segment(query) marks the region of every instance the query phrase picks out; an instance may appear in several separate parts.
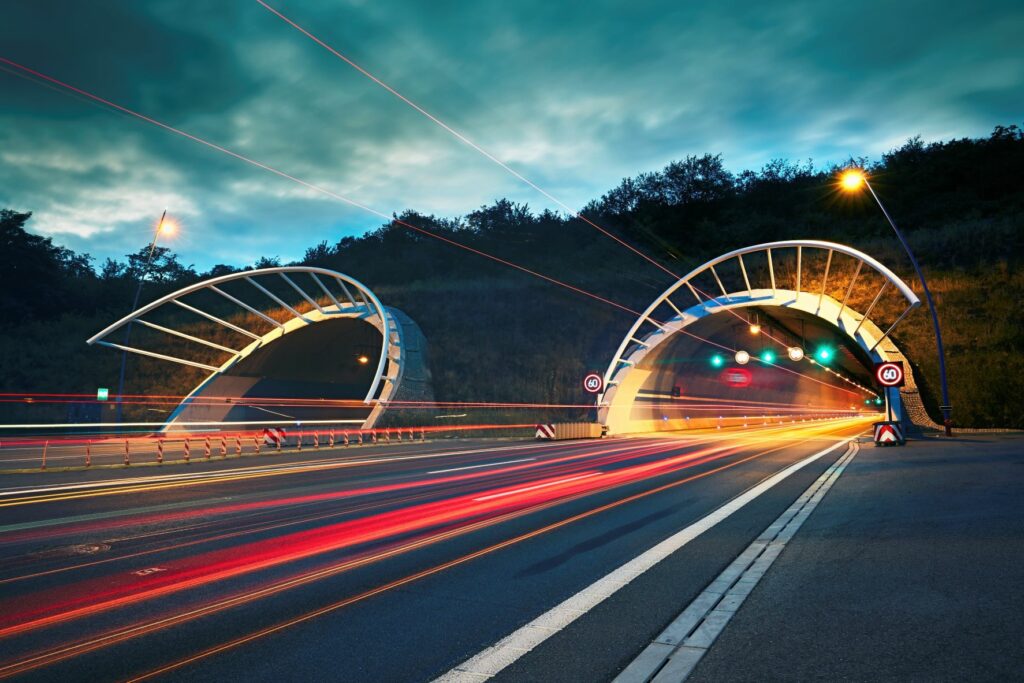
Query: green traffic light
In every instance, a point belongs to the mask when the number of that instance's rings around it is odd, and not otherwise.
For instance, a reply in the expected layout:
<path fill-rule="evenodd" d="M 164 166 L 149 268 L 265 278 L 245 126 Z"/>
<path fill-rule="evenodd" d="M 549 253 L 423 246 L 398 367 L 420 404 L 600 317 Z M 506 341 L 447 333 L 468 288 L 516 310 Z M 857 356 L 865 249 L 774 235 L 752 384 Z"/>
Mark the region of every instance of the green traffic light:
<path fill-rule="evenodd" d="M 722 367 L 725 362 L 724 358 L 720 354 L 716 354 L 712 356 L 710 361 L 712 366 L 718 368 Z"/>
<path fill-rule="evenodd" d="M 823 346 L 818 348 L 815 354 L 815 358 L 822 363 L 826 363 L 830 361 L 834 355 L 834 350 L 827 346 Z"/>
<path fill-rule="evenodd" d="M 882 405 L 883 403 L 882 397 L 881 399 L 880 397 L 875 399 L 875 404 L 878 405 Z"/>
<path fill-rule="evenodd" d="M 770 350 L 766 350 L 761 353 L 760 359 L 765 363 L 773 363 L 776 359 L 776 355 Z"/>

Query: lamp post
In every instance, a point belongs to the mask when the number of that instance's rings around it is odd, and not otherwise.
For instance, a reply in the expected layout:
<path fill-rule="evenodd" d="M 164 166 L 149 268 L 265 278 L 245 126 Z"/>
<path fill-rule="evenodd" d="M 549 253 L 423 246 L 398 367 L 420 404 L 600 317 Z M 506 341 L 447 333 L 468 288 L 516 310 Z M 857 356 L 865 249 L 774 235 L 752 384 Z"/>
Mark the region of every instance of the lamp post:
<path fill-rule="evenodd" d="M 887 221 L 893 230 L 908 256 L 922 285 L 923 290 L 929 309 L 936 339 L 942 398 L 940 409 L 942 413 L 945 432 L 947 436 L 952 436 L 951 419 L 951 413 L 952 407 L 950 403 L 946 370 L 944 349 L 939 322 L 935 305 L 923 273 L 911 249 L 904 236 L 870 184 L 866 175 L 861 169 L 852 168 L 845 171 L 840 178 L 842 188 L 852 192 L 858 190 L 862 186 L 866 188 L 879 207 Z"/>
<path fill-rule="evenodd" d="M 137 309 L 143 285 L 150 268 L 159 236 L 173 232 L 173 223 L 167 221 L 167 211 L 165 208 L 154 232 L 149 248 L 147 258 L 134 295 L 131 313 Z M 116 403 L 116 422 L 120 423 L 122 419 L 122 411 L 123 393 L 126 369 L 127 351 L 123 351 L 119 374 L 119 379 Z M 125 327 L 124 345 L 127 346 L 130 340 L 131 321 Z"/>

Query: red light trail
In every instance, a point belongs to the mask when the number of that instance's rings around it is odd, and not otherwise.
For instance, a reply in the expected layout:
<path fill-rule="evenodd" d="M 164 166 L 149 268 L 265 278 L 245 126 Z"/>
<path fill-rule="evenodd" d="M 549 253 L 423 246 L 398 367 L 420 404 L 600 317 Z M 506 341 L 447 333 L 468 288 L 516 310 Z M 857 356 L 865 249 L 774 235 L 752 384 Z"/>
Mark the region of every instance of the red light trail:
<path fill-rule="evenodd" d="M 620 453 L 623 459 L 648 457 L 656 459 L 611 469 L 599 469 L 596 462 L 580 462 L 576 469 L 546 471 L 534 478 L 492 483 L 484 489 L 458 491 L 438 501 L 420 503 L 310 530 L 302 530 L 269 540 L 259 538 L 231 549 L 211 551 L 159 564 L 167 570 L 141 578 L 130 574 L 66 583 L 58 593 L 36 593 L 4 602 L 2 635 L 7 636 L 133 606 L 139 602 L 186 591 L 189 596 L 202 586 L 343 549 L 355 550 L 355 555 L 328 560 L 324 564 L 266 582 L 248 582 L 245 590 L 202 598 L 200 603 L 179 600 L 171 606 L 172 612 L 147 617 L 107 631 L 16 659 L 0 666 L 0 676 L 15 675 L 246 604 L 400 554 L 603 491 L 675 473 L 685 475 L 593 507 L 352 595 L 184 657 L 180 657 L 136 680 L 141 680 L 282 630 L 403 585 L 654 494 L 719 473 L 786 448 L 788 444 L 756 449 L 749 455 L 731 460 L 744 446 L 726 443 L 686 453 L 659 457 L 671 449 L 671 444 L 654 444 L 636 453 Z M 836 432 L 835 425 L 793 430 L 793 437 L 800 443 Z M 415 536 L 381 548 L 360 552 L 357 546 L 410 533 Z M 767 433 L 750 443 L 771 443 L 774 437 Z M 704 464 L 711 468 L 688 475 L 687 469 Z M 852 429 L 863 423 L 850 422 Z M 258 535 L 259 525 L 250 530 Z"/>

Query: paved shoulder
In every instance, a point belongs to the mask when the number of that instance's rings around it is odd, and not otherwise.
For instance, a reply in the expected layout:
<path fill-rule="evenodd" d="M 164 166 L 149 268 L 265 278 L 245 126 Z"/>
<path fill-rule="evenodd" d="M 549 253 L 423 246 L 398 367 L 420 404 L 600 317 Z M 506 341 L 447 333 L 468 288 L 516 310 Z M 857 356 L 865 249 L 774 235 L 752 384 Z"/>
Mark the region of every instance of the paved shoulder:
<path fill-rule="evenodd" d="M 905 449 L 865 447 L 773 566 L 690 677 L 689 681 L 762 680 L 1020 680 L 1022 673 L 1021 645 L 1024 633 L 1024 495 L 1024 438 L 1015 435 L 911 442 Z"/>

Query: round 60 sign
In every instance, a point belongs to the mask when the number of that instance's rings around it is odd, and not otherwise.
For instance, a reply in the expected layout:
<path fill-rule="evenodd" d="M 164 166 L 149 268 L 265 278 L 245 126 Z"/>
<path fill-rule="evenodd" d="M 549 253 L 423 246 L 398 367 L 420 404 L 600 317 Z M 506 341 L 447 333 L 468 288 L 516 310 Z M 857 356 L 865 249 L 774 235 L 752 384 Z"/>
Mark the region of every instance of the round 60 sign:
<path fill-rule="evenodd" d="M 904 371 L 902 362 L 884 362 L 875 364 L 875 379 L 882 387 L 899 387 L 904 385 L 905 381 Z"/>
<path fill-rule="evenodd" d="M 601 375 L 595 372 L 591 372 L 584 377 L 583 384 L 585 391 L 592 394 L 597 394 L 601 392 L 603 388 L 603 379 Z"/>

